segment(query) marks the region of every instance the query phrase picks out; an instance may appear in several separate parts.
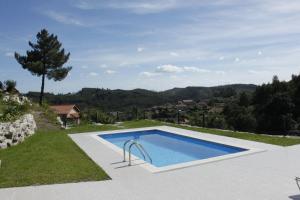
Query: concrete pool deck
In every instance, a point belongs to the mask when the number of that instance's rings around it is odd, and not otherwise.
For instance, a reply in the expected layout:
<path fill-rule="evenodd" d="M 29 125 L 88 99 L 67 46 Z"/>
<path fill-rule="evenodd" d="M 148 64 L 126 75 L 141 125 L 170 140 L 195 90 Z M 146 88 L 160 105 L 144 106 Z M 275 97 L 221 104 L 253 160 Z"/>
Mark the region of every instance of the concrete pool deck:
<path fill-rule="evenodd" d="M 122 155 L 91 137 L 91 133 L 82 133 L 80 134 L 73 134 L 69 136 L 98 164 L 108 173 L 112 180 L 108 181 L 75 183 L 0 189 L 0 199 L 7 200 L 21 199 L 24 200 L 51 200 L 49 199 L 74 200 L 80 199 L 89 200 L 110 199 L 117 200 L 134 199 L 139 200 L 143 199 L 148 200 L 166 200 L 170 199 L 179 200 L 213 200 L 217 199 L 240 200 L 269 200 L 300 199 L 300 193 L 294 181 L 295 176 L 300 176 L 300 145 L 287 147 L 283 147 L 214 135 L 201 133 L 197 133 L 212 140 L 236 143 L 243 145 L 266 150 L 262 152 L 219 161 L 161 173 L 152 173 L 139 165 L 128 167 L 127 164 L 122 162 Z M 167 127 L 171 130 L 176 130 L 176 128 Z M 195 132 L 184 130 L 188 132 L 195 134 Z"/>

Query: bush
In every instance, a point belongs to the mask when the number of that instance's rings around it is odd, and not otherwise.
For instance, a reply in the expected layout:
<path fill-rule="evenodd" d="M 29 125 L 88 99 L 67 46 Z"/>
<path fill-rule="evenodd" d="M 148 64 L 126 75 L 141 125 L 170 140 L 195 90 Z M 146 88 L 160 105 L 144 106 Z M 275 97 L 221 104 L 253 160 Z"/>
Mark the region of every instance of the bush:
<path fill-rule="evenodd" d="M 295 105 L 292 101 L 292 99 L 287 95 L 289 94 L 281 93 L 277 93 L 271 97 L 266 103 L 261 106 L 256 106 L 256 113 L 258 124 L 258 129 L 259 131 L 278 132 L 278 133 L 283 132 L 294 129 L 296 123 L 294 119 L 293 120 L 293 116 L 292 112 L 294 111 Z"/>
<path fill-rule="evenodd" d="M 112 116 L 105 113 L 101 111 L 87 111 L 89 112 L 84 112 L 82 113 L 83 121 L 96 122 L 96 123 L 111 124 L 115 122 L 115 117 Z"/>
<path fill-rule="evenodd" d="M 257 125 L 257 123 L 255 117 L 253 116 L 251 108 L 248 108 L 243 106 L 239 106 L 237 103 L 233 102 L 232 103 L 225 106 L 223 113 L 230 128 L 241 131 L 253 131 L 256 129 Z"/>
<path fill-rule="evenodd" d="M 2 115 L 0 115 L 0 121 L 4 121 L 4 122 L 8 121 L 12 121 L 17 119 L 18 118 L 22 115 L 26 113 L 29 109 L 29 104 L 27 104 L 19 105 L 19 104 L 15 102 L 10 101 L 8 102 L 2 103 L 3 108 L 2 109 Z"/>
<path fill-rule="evenodd" d="M 10 92 L 14 92 L 16 89 L 16 81 L 12 80 L 7 80 L 3 83 L 5 84 L 6 91 L 10 93 Z"/>
<path fill-rule="evenodd" d="M 237 116 L 234 120 L 235 120 L 233 124 L 235 130 L 246 131 L 251 131 L 255 130 L 256 126 L 256 120 L 251 113 L 246 113 L 244 114 L 242 113 L 238 115 Z"/>
<path fill-rule="evenodd" d="M 192 112 L 189 117 L 190 124 L 194 126 L 203 126 L 203 114 L 200 112 Z"/>
<path fill-rule="evenodd" d="M 223 116 L 219 115 L 218 116 L 212 115 L 213 116 L 208 116 L 207 121 L 207 127 L 212 128 L 224 129 L 228 127 L 227 126 L 225 118 Z"/>

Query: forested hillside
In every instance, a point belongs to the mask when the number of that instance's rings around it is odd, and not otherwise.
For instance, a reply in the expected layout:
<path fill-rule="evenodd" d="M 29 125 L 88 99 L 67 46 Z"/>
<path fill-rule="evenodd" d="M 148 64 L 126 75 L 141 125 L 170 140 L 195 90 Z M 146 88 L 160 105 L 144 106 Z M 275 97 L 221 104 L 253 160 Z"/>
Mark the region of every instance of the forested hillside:
<path fill-rule="evenodd" d="M 252 131 L 276 134 L 295 134 L 299 135 L 300 123 L 300 75 L 292 75 L 291 81 L 280 81 L 277 76 L 274 76 L 272 83 L 265 84 L 258 86 L 252 95 L 240 95 L 240 97 L 232 101 L 227 103 L 223 113 L 229 127 L 236 130 Z"/>
<path fill-rule="evenodd" d="M 168 103 L 175 103 L 179 100 L 187 99 L 191 99 L 195 101 L 201 101 L 217 97 L 220 98 L 224 98 L 229 97 L 241 92 L 251 92 L 255 91 L 256 86 L 249 84 L 233 84 L 235 85 L 230 85 L 211 87 L 196 87 L 176 88 L 160 92 L 151 91 L 142 89 L 126 90 L 115 90 L 92 88 L 84 88 L 77 93 L 61 94 L 56 94 L 46 93 L 45 96 L 46 101 L 50 104 L 67 104 L 71 103 L 77 104 L 80 108 L 84 109 L 96 107 L 106 111 L 123 111 L 131 109 L 133 107 L 144 108 L 148 108 L 152 106 L 161 105 Z M 27 96 L 37 102 L 39 96 L 39 92 L 28 92 Z"/>

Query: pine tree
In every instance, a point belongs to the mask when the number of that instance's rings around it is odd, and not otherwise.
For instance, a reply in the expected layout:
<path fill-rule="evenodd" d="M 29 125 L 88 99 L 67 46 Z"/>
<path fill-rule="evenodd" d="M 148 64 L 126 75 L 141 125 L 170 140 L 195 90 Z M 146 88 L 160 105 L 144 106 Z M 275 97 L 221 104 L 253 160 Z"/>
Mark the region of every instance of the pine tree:
<path fill-rule="evenodd" d="M 57 37 L 53 34 L 50 35 L 45 28 L 38 33 L 36 37 L 38 42 L 35 44 L 29 41 L 29 46 L 33 49 L 26 51 L 27 56 L 22 56 L 15 51 L 15 57 L 17 61 L 23 68 L 31 72 L 31 74 L 39 77 L 42 76 L 42 80 L 40 96 L 39 102 L 41 106 L 43 102 L 45 80 L 46 76 L 49 80 L 52 79 L 55 81 L 60 81 L 64 79 L 68 74 L 72 67 L 62 67 L 69 59 L 70 53 L 65 54 L 65 49 L 61 48 L 62 44 L 58 41 Z"/>

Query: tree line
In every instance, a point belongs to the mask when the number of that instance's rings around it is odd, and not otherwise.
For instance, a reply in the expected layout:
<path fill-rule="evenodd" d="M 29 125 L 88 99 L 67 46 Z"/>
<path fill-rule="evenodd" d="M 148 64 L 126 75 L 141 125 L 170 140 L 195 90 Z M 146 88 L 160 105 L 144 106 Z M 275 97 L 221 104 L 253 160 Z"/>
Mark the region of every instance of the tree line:
<path fill-rule="evenodd" d="M 258 86 L 253 93 L 241 93 L 238 98 L 236 98 L 225 106 L 223 113 L 228 124 L 232 129 L 244 131 L 252 131 L 273 134 L 288 134 L 297 133 L 300 128 L 300 75 L 292 75 L 292 79 L 289 81 L 280 81 L 277 76 L 274 76 L 272 82 Z"/>

